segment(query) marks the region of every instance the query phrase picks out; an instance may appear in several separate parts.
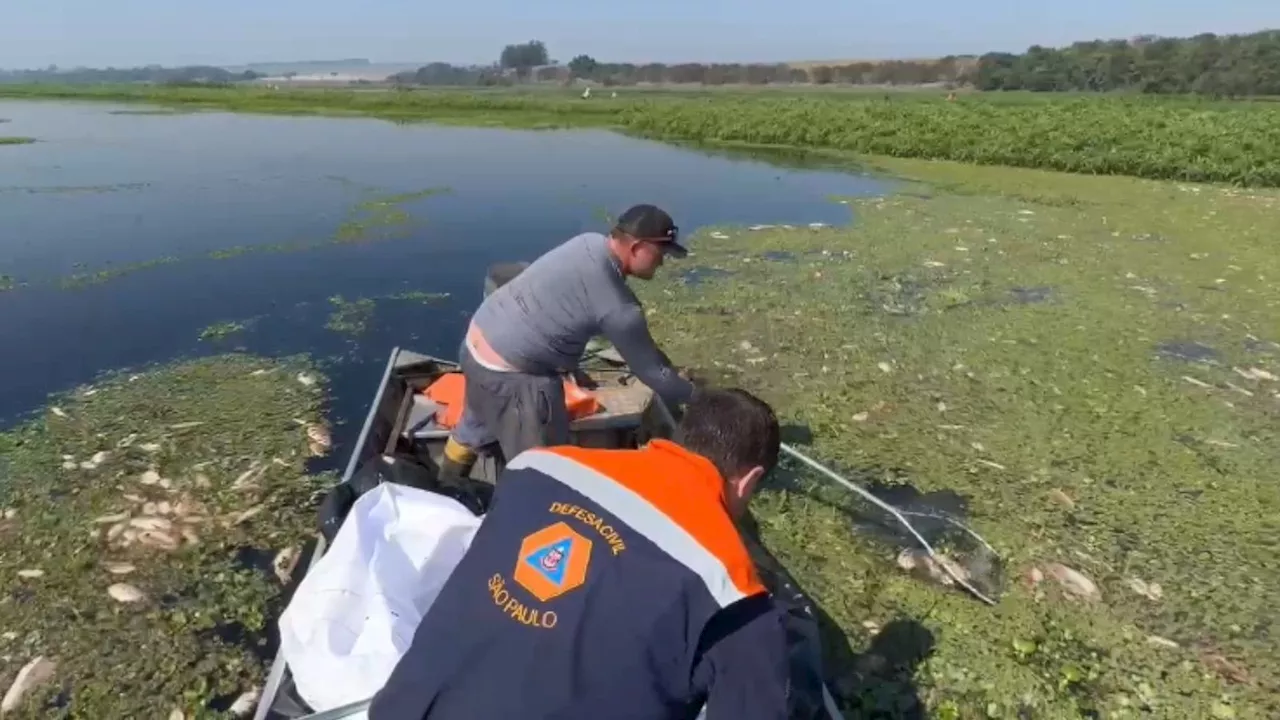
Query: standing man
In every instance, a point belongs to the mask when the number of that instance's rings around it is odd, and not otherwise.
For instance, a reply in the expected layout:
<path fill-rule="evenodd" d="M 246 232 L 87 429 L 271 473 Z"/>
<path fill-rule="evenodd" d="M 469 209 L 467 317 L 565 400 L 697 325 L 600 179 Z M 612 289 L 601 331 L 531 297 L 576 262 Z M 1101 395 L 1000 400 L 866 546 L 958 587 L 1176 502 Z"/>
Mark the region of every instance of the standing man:
<path fill-rule="evenodd" d="M 705 707 L 706 720 L 786 720 L 788 713 L 788 660 L 783 618 L 763 586 L 734 520 L 742 515 L 760 479 L 778 463 L 781 435 L 774 411 L 760 399 L 738 389 L 708 389 L 697 394 L 689 404 L 672 441 L 656 440 L 637 450 L 590 449 L 567 446 L 531 449 L 512 459 L 503 473 L 515 481 L 497 483 L 495 504 L 415 632 L 413 642 L 369 707 L 369 720 L 590 720 L 597 717 L 636 720 L 692 720 Z"/>
<path fill-rule="evenodd" d="M 682 258 L 688 251 L 678 243 L 678 228 L 666 212 L 652 205 L 635 205 L 622 214 L 608 236 L 583 232 L 540 257 L 516 277 L 486 297 L 472 318 L 459 354 L 465 381 L 465 402 L 461 418 L 447 442 L 441 466 L 441 479 L 452 484 L 468 474 L 480 447 L 496 441 L 507 460 L 532 447 L 569 443 L 569 420 L 561 375 L 576 368 L 590 338 L 601 334 L 613 343 L 634 374 L 673 408 L 689 400 L 694 386 L 677 372 L 666 355 L 655 345 L 639 300 L 625 282 L 628 277 L 650 280 L 667 256 Z"/>

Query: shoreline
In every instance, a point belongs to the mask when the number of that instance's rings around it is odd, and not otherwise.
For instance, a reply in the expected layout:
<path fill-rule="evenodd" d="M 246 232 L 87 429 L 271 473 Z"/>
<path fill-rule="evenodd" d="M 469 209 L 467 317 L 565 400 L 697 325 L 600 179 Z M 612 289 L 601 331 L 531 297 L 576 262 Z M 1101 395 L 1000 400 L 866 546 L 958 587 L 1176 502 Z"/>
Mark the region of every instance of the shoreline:
<path fill-rule="evenodd" d="M 0 99 L 79 99 L 269 114 L 368 117 L 399 122 L 424 122 L 530 129 L 602 128 L 627 131 L 655 140 L 702 143 L 723 142 L 783 146 L 875 156 L 958 161 L 987 166 L 1036 168 L 1098 176 L 1126 176 L 1194 182 L 1221 182 L 1250 187 L 1280 187 L 1280 108 L 1225 104 L 1190 104 L 1184 99 L 1070 96 L 1023 103 L 994 101 L 995 96 L 969 95 L 954 103 L 940 99 L 893 102 L 875 96 L 770 98 L 741 93 L 692 97 L 634 95 L 612 99 L 585 100 L 572 93 L 469 92 L 464 90 L 369 92 L 346 90 L 280 90 L 91 86 L 0 86 Z M 1253 140 L 1251 153 L 1242 152 L 1242 135 Z"/>

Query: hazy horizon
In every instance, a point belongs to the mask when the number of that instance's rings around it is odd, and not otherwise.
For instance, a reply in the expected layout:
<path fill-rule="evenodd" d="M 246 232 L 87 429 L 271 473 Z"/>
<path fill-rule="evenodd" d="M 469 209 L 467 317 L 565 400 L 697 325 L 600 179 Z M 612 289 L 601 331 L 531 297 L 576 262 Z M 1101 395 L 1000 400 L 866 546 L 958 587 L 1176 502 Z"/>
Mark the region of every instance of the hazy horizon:
<path fill-rule="evenodd" d="M 538 38 L 547 44 L 551 57 L 565 63 L 578 53 L 613 62 L 786 62 L 847 59 L 899 59 L 981 54 L 993 51 L 1021 52 L 1031 45 L 1062 46 L 1076 41 L 1149 35 L 1183 36 L 1256 32 L 1280 25 L 1274 0 L 1227 0 L 1209 5 L 1188 0 L 1085 0 L 1033 9 L 1012 0 L 982 0 L 962 4 L 933 0 L 858 8 L 833 0 L 815 0 L 797 11 L 759 0 L 731 3 L 719 0 L 694 6 L 672 0 L 653 0 L 642 12 L 579 0 L 565 0 L 552 9 L 502 0 L 483 7 L 430 8 L 407 0 L 368 0 L 363 4 L 333 0 L 283 0 L 253 7 L 245 0 L 227 0 L 216 5 L 177 8 L 159 0 L 136 0 L 125 8 L 87 0 L 53 0 L 8 11 L 0 28 L 0 68 L 181 66 L 190 65 L 237 66 L 367 58 L 376 66 L 442 61 L 462 65 L 493 63 L 504 45 Z"/>

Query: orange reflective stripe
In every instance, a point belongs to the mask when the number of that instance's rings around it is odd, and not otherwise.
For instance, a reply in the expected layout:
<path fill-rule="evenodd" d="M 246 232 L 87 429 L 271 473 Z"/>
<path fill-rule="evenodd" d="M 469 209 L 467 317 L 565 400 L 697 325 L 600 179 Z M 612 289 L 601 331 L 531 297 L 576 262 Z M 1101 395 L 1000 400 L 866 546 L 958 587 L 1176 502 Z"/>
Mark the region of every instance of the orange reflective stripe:
<path fill-rule="evenodd" d="M 669 442 L 659 440 L 640 450 L 604 450 L 565 446 L 528 451 L 507 467 L 529 467 L 543 471 L 578 491 L 638 531 L 703 578 L 722 605 L 765 590 L 738 531 L 725 506 L 721 478 L 710 462 Z M 546 461 L 536 455 L 550 455 L 571 461 L 573 465 Z M 608 485 L 620 486 L 625 492 L 616 492 Z M 716 567 L 708 567 L 706 560 L 713 561 Z M 714 576 L 717 572 L 725 576 L 723 580 Z M 732 586 L 718 590 L 723 583 Z"/>

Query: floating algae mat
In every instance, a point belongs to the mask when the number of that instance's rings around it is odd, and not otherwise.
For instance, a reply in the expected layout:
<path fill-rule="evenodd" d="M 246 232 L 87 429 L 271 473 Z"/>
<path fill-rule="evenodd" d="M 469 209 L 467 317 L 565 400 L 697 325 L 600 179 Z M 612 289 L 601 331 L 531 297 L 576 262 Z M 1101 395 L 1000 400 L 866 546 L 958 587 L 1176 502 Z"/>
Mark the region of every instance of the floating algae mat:
<path fill-rule="evenodd" d="M 318 376 L 300 359 L 273 360 L 229 354 L 111 378 L 65 395 L 24 424 L 0 435 L 0 688 L 8 690 L 20 674 L 30 683 L 11 717 L 160 718 L 177 715 L 212 717 L 246 706 L 264 677 L 268 624 L 281 608 L 284 582 L 312 528 L 311 497 L 333 478 L 306 476 L 305 459 L 326 452 L 330 441 L 321 417 L 322 391 Z M 270 573 L 243 560 L 245 547 L 272 556 Z"/>
<path fill-rule="evenodd" d="M 723 382 L 748 388 L 770 402 L 803 451 L 902 510 L 960 517 L 999 550 L 1009 576 L 996 606 L 938 586 L 915 554 L 902 557 L 896 529 L 809 470 L 785 463 L 751 503 L 761 539 L 832 622 L 824 623 L 823 658 L 847 717 L 1020 718 L 1280 718 L 1280 681 L 1274 608 L 1280 596 L 1280 574 L 1275 573 L 1280 461 L 1280 356 L 1275 351 L 1280 265 L 1274 250 L 1275 193 L 1244 198 L 1236 190 L 894 160 L 892 166 L 938 179 L 929 198 L 895 195 L 849 201 L 856 223 L 823 233 L 772 229 L 697 240 L 698 262 L 733 269 L 734 276 L 690 288 L 672 272 L 638 286 L 655 337 L 672 360 Z M 925 627 L 936 639 L 926 659 L 902 674 L 880 672 L 893 665 L 889 628 L 902 621 Z M 794 263 L 756 261 L 767 251 L 792 251 Z M 1159 234 L 1165 243 L 1136 242 L 1136 236 Z"/>

